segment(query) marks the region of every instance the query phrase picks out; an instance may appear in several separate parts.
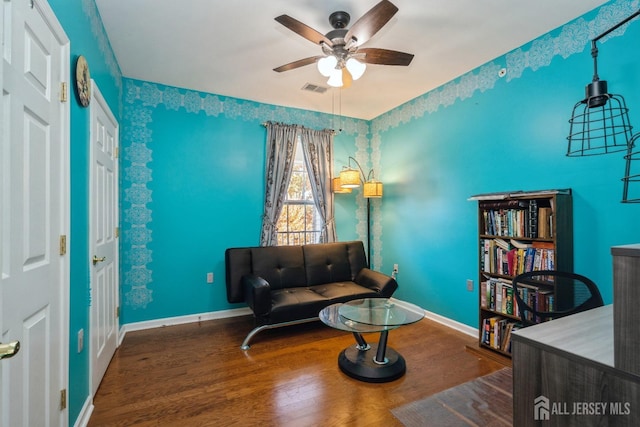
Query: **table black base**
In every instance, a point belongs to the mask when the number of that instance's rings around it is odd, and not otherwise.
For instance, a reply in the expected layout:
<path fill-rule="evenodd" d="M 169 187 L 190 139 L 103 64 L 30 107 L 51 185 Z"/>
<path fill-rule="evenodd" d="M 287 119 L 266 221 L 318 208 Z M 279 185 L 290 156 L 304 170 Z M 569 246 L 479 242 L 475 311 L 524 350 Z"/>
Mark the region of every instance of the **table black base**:
<path fill-rule="evenodd" d="M 351 377 L 365 382 L 378 383 L 393 381 L 403 376 L 406 371 L 406 366 L 404 358 L 398 353 L 390 347 L 386 347 L 385 356 L 387 362 L 383 364 L 378 364 L 373 360 L 376 356 L 377 348 L 377 344 L 372 344 L 370 350 L 359 350 L 354 346 L 347 348 L 340 353 L 338 360 L 338 364 L 342 372 Z"/>

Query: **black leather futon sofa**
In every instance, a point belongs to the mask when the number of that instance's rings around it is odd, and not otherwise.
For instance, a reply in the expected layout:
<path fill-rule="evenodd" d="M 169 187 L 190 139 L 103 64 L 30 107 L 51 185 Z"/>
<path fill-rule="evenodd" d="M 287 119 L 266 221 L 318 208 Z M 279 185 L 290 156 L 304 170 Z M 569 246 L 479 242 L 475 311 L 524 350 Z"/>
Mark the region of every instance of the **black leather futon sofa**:
<path fill-rule="evenodd" d="M 307 245 L 233 248 L 226 249 L 225 256 L 227 300 L 231 303 L 245 302 L 253 312 L 257 326 L 247 335 L 241 347 L 244 351 L 249 349 L 249 342 L 255 334 L 263 330 L 317 320 L 320 311 L 325 307 L 332 304 L 362 298 L 381 297 L 390 298 L 398 286 L 394 278 L 368 268 L 363 243 L 358 241 Z"/>

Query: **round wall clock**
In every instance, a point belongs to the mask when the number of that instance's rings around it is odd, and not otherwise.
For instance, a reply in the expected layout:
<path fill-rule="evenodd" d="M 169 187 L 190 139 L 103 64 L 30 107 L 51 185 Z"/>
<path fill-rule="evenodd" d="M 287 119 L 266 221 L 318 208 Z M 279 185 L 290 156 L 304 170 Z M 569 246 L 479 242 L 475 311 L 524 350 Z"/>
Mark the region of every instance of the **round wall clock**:
<path fill-rule="evenodd" d="M 81 106 L 86 107 L 89 105 L 91 97 L 91 88 L 90 73 L 88 64 L 84 56 L 80 55 L 77 60 L 76 65 L 76 86 L 78 99 Z"/>

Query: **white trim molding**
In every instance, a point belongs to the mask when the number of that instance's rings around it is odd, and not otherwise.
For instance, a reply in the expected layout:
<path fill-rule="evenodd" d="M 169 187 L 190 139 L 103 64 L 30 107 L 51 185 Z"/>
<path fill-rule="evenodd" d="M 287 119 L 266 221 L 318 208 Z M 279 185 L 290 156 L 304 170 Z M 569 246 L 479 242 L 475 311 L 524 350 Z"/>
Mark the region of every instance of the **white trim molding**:
<path fill-rule="evenodd" d="M 185 324 L 218 319 L 235 317 L 247 315 L 251 315 L 252 313 L 248 307 L 233 309 L 204 313 L 173 317 L 132 323 L 121 325 L 118 345 L 121 345 L 126 333 L 136 331 Z"/>
<path fill-rule="evenodd" d="M 425 310 L 425 317 L 431 320 L 453 329 L 473 337 L 477 339 L 479 333 L 478 329 L 437 314 L 429 311 Z"/>
<path fill-rule="evenodd" d="M 84 404 L 74 424 L 74 427 L 86 427 L 88 424 L 94 408 L 92 396 L 88 396 L 86 399 Z"/>

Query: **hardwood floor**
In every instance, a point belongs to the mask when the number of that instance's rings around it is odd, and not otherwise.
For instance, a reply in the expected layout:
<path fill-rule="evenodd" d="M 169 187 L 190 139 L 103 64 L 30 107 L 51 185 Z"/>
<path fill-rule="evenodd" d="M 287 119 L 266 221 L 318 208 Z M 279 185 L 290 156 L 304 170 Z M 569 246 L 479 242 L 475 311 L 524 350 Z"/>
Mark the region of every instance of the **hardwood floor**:
<path fill-rule="evenodd" d="M 94 410 L 88 426 L 380 426 L 401 426 L 390 410 L 500 369 L 502 364 L 464 350 L 466 345 L 473 345 L 473 338 L 426 319 L 412 325 L 402 327 L 389 333 L 389 344 L 406 358 L 407 374 L 396 381 L 378 384 L 360 382 L 344 375 L 337 366 L 337 356 L 342 349 L 355 343 L 351 334 L 332 329 L 319 322 L 261 332 L 255 337 L 250 350 L 244 352 L 238 347 L 253 325 L 252 317 L 239 317 L 128 333 L 113 359 L 94 399 Z M 377 334 L 364 335 L 369 342 L 377 342 Z"/>

